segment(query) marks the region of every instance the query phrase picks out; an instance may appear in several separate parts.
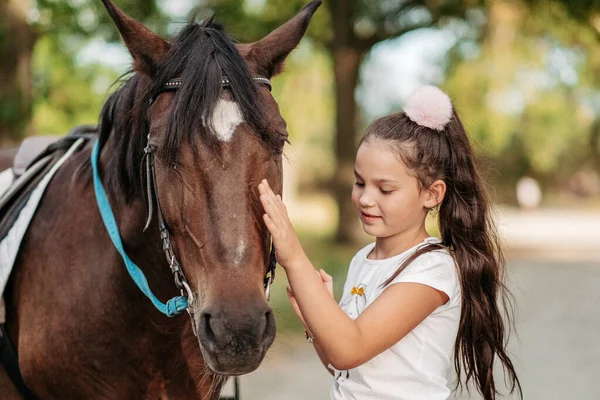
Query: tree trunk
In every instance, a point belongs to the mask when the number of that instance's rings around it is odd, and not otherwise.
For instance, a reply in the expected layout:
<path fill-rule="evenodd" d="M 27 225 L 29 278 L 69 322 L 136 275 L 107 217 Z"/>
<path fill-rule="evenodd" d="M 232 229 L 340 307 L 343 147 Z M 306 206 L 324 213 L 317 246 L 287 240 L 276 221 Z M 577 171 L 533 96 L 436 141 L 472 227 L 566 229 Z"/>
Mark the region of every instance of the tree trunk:
<path fill-rule="evenodd" d="M 333 180 L 332 190 L 338 207 L 338 227 L 336 237 L 337 243 L 352 243 L 357 225 L 356 214 L 351 199 L 351 190 L 354 177 L 353 171 L 356 146 L 356 130 L 358 110 L 355 98 L 355 92 L 358 82 L 359 69 L 363 58 L 359 50 L 350 46 L 343 46 L 333 49 L 334 70 L 336 85 L 336 121 L 335 152 L 337 160 L 337 168 Z"/>
<path fill-rule="evenodd" d="M 352 13 L 352 2 L 348 0 L 331 0 L 326 3 L 332 20 L 333 36 L 328 47 L 334 63 L 335 88 L 336 92 L 336 126 L 335 143 L 336 169 L 331 186 L 335 200 L 338 206 L 338 224 L 336 239 L 338 243 L 352 243 L 357 221 L 351 200 L 356 138 L 356 129 L 358 110 L 354 95 L 358 82 L 359 69 L 366 50 L 362 50 L 354 33 Z"/>
<path fill-rule="evenodd" d="M 29 125 L 31 116 L 33 95 L 32 90 L 32 77 L 31 66 L 33 47 L 36 40 L 36 36 L 27 22 L 27 14 L 31 7 L 30 0 L 0 0 L 0 57 L 1 61 L 0 66 L 0 145 L 5 145 L 24 136 Z"/>
<path fill-rule="evenodd" d="M 593 168 L 600 174 L 600 119 L 596 119 L 596 121 L 592 125 L 589 139 L 590 149 L 590 157 Z"/>

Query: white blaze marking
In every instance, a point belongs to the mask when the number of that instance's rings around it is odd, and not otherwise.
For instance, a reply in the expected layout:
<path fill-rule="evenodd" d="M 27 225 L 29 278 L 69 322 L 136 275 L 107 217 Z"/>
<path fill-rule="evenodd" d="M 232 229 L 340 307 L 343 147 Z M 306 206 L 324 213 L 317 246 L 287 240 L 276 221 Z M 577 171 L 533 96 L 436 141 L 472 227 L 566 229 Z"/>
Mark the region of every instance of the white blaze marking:
<path fill-rule="evenodd" d="M 246 248 L 246 246 L 243 240 L 242 241 L 241 239 L 236 248 L 235 263 L 237 264 L 241 264 Z"/>
<path fill-rule="evenodd" d="M 242 114 L 236 102 L 220 99 L 215 108 L 213 114 L 212 121 L 215 132 L 218 138 L 222 141 L 227 141 L 231 140 L 233 133 L 238 125 L 243 122 Z"/>

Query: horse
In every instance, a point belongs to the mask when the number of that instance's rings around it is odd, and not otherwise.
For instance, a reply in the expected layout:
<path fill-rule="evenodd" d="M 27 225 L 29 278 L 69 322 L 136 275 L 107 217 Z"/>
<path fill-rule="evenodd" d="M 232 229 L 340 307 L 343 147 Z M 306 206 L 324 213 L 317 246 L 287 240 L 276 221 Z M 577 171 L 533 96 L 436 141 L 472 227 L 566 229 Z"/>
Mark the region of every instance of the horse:
<path fill-rule="evenodd" d="M 320 0 L 314 1 L 261 40 L 249 44 L 234 42 L 212 18 L 200 23 L 189 21 L 175 37 L 166 41 L 129 16 L 109 0 L 102 1 L 133 58 L 132 72 L 108 98 L 100 113 L 97 136 L 69 156 L 50 181 L 22 241 L 5 292 L 7 334 L 18 355 L 18 365 L 25 387 L 38 399 L 217 399 L 224 379 L 256 370 L 275 337 L 275 321 L 264 290 L 269 287 L 270 237 L 264 223 L 256 185 L 266 177 L 278 194 L 282 191 L 282 153 L 288 137 L 285 122 L 270 91 L 270 78 L 281 72 L 284 59 L 298 45 Z M 118 249 L 101 209 L 98 186 L 103 188 L 123 246 Z M 129 273 L 130 262 L 138 268 L 155 298 L 144 292 Z M 185 301 L 167 305 L 167 313 L 156 305 L 169 298 Z M 18 392 L 5 390 L 2 399 L 20 398 Z M 11 387 L 0 367 L 0 388 Z"/>

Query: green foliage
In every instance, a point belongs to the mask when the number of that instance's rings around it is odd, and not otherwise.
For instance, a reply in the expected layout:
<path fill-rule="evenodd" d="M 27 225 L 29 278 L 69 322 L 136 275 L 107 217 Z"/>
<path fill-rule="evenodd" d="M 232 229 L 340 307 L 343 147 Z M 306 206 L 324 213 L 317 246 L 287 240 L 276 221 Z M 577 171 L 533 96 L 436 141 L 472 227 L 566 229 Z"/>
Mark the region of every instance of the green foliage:
<path fill-rule="evenodd" d="M 584 87 L 593 80 L 588 74 L 591 65 L 597 57 L 597 43 L 590 37 L 589 28 L 568 17 L 559 4 L 549 5 L 545 12 L 534 11 L 515 2 L 498 1 L 489 11 L 487 23 L 474 45 L 479 49 L 475 57 L 461 53 L 461 47 L 457 46 L 451 57 L 452 63 L 444 85 L 454 100 L 468 131 L 476 143 L 480 156 L 495 168 L 489 173 L 497 189 L 498 199 L 514 201 L 514 188 L 518 179 L 526 174 L 534 176 L 547 187 L 559 184 L 586 163 L 585 153 L 591 124 Z"/>
<path fill-rule="evenodd" d="M 118 33 L 104 6 L 100 0 L 57 1 L 53 0 L 36 0 L 36 5 L 32 13 L 32 24 L 41 35 L 48 35 L 65 39 L 75 36 L 89 38 L 93 35 L 100 35 L 107 40 L 115 42 L 119 40 Z M 143 23 L 158 34 L 165 34 L 168 18 L 158 6 L 156 0 L 113 0 L 113 3 L 123 10 L 129 15 Z"/>
<path fill-rule="evenodd" d="M 335 167 L 332 151 L 333 146 L 332 141 L 334 107 L 333 93 L 334 89 L 331 62 L 327 55 L 309 40 L 304 40 L 299 47 L 289 57 L 285 65 L 285 72 L 279 76 L 273 79 L 273 95 L 278 102 L 281 114 L 285 118 L 290 138 L 290 145 L 287 152 L 290 156 L 289 162 L 298 171 L 303 171 L 298 177 L 298 182 L 302 187 L 324 180 L 333 174 Z"/>
<path fill-rule="evenodd" d="M 33 61 L 33 70 L 35 89 L 34 114 L 33 123 L 37 132 L 41 134 L 64 135 L 73 127 L 80 124 L 96 124 L 103 103 L 106 99 L 109 87 L 118 77 L 117 72 L 107 67 L 99 65 L 78 65 L 71 54 L 65 54 L 63 49 L 58 42 L 54 41 L 51 36 L 46 36 L 39 41 L 35 49 Z"/>
<path fill-rule="evenodd" d="M 293 16 L 304 6 L 310 2 L 306 0 L 269 0 L 259 1 L 237 0 L 208 0 L 207 2 L 196 7 L 193 12 L 205 17 L 214 14 L 218 22 L 223 24 L 231 36 L 242 42 L 249 43 L 259 40 Z M 308 36 L 319 39 L 325 38 L 330 30 L 328 15 L 322 5 L 312 18 L 308 31 Z"/>
<path fill-rule="evenodd" d="M 5 61 L 0 69 L 0 79 L 3 89 L 0 95 L 0 141 L 21 137 L 26 133 L 36 133 L 36 128 L 42 133 L 64 134 L 73 124 L 96 122 L 104 93 L 117 74 L 104 67 L 91 65 L 80 65 L 76 59 L 79 51 L 95 39 L 102 38 L 110 42 L 121 40 L 101 1 L 97 0 L 57 1 L 53 0 L 38 0 L 24 2 L 0 3 L 0 58 Z M 116 0 L 116 4 L 131 15 L 159 33 L 164 34 L 168 26 L 166 17 L 158 6 L 156 0 Z M 32 102 L 34 103 L 33 130 L 30 124 Z M 29 95 L 32 86 L 34 94 L 32 100 Z M 1 17 L 6 15 L 13 19 L 9 21 Z M 38 39 L 37 46 L 33 46 Z"/>

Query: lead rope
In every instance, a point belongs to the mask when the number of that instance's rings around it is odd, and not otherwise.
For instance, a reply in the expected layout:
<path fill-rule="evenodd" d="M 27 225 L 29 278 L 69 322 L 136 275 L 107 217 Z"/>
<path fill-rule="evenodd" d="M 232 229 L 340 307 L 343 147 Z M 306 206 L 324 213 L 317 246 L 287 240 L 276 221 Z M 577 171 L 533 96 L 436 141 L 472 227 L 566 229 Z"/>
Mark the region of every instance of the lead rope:
<path fill-rule="evenodd" d="M 128 256 L 124 248 L 116 220 L 109 201 L 100 179 L 98 167 L 99 149 L 99 143 L 96 139 L 91 156 L 91 161 L 93 176 L 93 185 L 99 212 L 108 234 L 115 248 L 121 256 L 128 272 L 130 276 L 136 285 L 151 301 L 158 310 L 170 318 L 189 308 L 187 296 L 183 295 L 175 297 L 163 303 L 155 296 L 149 286 L 146 278 L 143 272 Z"/>

